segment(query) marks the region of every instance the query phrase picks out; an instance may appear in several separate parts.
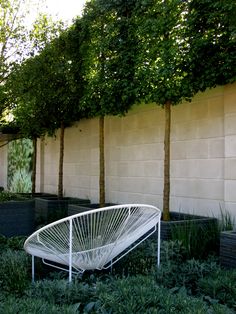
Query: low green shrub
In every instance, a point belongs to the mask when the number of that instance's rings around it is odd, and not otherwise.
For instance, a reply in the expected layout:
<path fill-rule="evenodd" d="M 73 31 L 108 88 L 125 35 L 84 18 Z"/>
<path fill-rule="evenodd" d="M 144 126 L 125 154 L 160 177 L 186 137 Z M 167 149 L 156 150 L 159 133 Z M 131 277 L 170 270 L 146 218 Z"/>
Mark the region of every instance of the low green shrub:
<path fill-rule="evenodd" d="M 25 236 L 14 236 L 16 237 L 11 237 L 7 239 L 7 247 L 13 250 L 23 250 L 24 243 L 27 237 Z"/>
<path fill-rule="evenodd" d="M 225 270 L 221 268 L 216 258 L 210 257 L 206 260 L 187 259 L 186 249 L 180 241 L 163 241 L 161 245 L 161 264 L 159 268 L 156 267 L 156 240 L 150 240 L 146 241 L 132 252 L 115 264 L 112 271 L 104 272 L 86 272 L 82 277 L 74 278 L 72 283 L 68 283 L 68 274 L 54 271 L 50 279 L 39 280 L 31 285 L 31 266 L 30 257 L 22 250 L 23 238 L 16 237 L 9 239 L 1 236 L 0 240 L 7 249 L 2 251 L 0 257 L 0 313 L 82 313 L 99 314 L 142 313 L 146 314 L 163 313 L 186 313 L 233 314 L 236 310 L 236 270 Z"/>
<path fill-rule="evenodd" d="M 167 288 L 172 288 L 174 287 L 179 289 L 184 286 L 189 295 L 196 295 L 198 288 L 198 283 L 199 279 L 209 275 L 210 274 L 219 270 L 219 266 L 215 260 L 209 259 L 205 261 L 201 261 L 193 259 L 186 261 L 182 263 L 168 262 L 170 263 L 162 263 L 159 269 L 156 270 L 155 277 L 158 284 L 163 286 Z"/>
<path fill-rule="evenodd" d="M 197 287 L 199 279 L 219 271 L 220 267 L 217 258 L 213 257 L 212 256 L 205 260 L 187 259 L 187 255 L 185 246 L 178 240 L 173 241 L 163 241 L 161 248 L 161 261 L 160 268 L 156 269 L 155 273 L 155 277 L 158 284 L 163 286 L 167 288 L 172 288 L 174 287 L 179 289 L 183 286 L 190 295 L 195 295 L 197 292 Z"/>
<path fill-rule="evenodd" d="M 86 304 L 90 297 L 94 295 L 95 291 L 95 287 L 86 283 L 76 280 L 69 284 L 68 280 L 45 280 L 39 281 L 32 285 L 30 289 L 26 290 L 26 296 L 35 299 L 42 299 L 51 304 L 61 305 L 66 304 L 70 305 L 75 304 L 80 304 L 80 306 L 84 306 Z"/>
<path fill-rule="evenodd" d="M 146 313 L 151 314 L 162 313 L 170 314 L 168 313 L 197 314 L 215 313 L 222 314 L 230 314 L 234 312 L 223 305 L 213 304 L 209 305 L 201 299 L 194 298 L 187 295 L 185 289 L 179 290 L 177 294 L 175 289 L 168 289 L 158 286 L 155 280 L 150 276 L 138 276 L 134 277 L 129 277 L 116 280 L 112 280 L 108 283 L 98 282 L 96 289 L 96 296 L 99 298 L 90 303 L 100 307 L 91 313 L 114 313 L 118 314 L 129 313 Z"/>
<path fill-rule="evenodd" d="M 79 305 L 75 305 L 71 306 L 65 305 L 60 306 L 53 304 L 51 304 L 44 301 L 46 300 L 40 299 L 36 299 L 32 300 L 31 298 L 16 298 L 12 296 L 7 296 L 9 297 L 4 298 L 4 300 L 0 300 L 0 313 L 3 314 L 16 314 L 14 313 L 20 314 L 24 314 L 28 313 L 33 314 L 44 314 L 48 313 L 53 314 L 73 314 L 78 313 Z"/>
<path fill-rule="evenodd" d="M 224 304 L 236 311 L 236 270 L 221 270 L 215 272 L 210 276 L 201 278 L 198 283 L 199 294 L 209 297 L 212 300 L 219 303 Z"/>
<path fill-rule="evenodd" d="M 112 266 L 112 275 L 130 276 L 135 275 L 142 275 L 149 274 L 154 271 L 157 267 L 157 239 L 148 239 L 142 243 L 132 251 L 125 256 Z M 178 264 L 183 262 L 187 257 L 186 250 L 181 241 L 162 241 L 161 244 L 161 264 L 173 262 Z"/>
<path fill-rule="evenodd" d="M 169 241 L 162 241 L 161 244 L 161 264 L 166 264 L 164 265 L 171 263 L 178 264 L 182 263 L 186 260 L 187 256 L 186 248 L 185 247 L 182 242 L 183 241 L 177 240 L 173 240 Z"/>
<path fill-rule="evenodd" d="M 156 268 L 157 262 L 157 241 L 153 239 L 149 239 L 143 242 L 132 251 L 125 256 L 112 266 L 112 275 L 130 275 L 142 274 L 144 275 L 149 273 L 152 269 Z"/>
<path fill-rule="evenodd" d="M 8 238 L 5 236 L 0 234 L 0 246 L 1 252 L 3 252 L 8 249 L 17 250 L 22 250 L 24 245 L 24 243 L 27 237 L 25 236 L 17 236 Z"/>
<path fill-rule="evenodd" d="M 29 256 L 25 252 L 21 251 L 14 251 L 9 249 L 5 251 L 0 255 L 0 286 L 3 290 L 7 292 L 19 294 L 23 294 L 25 289 L 29 283 L 29 270 L 31 265 Z"/>

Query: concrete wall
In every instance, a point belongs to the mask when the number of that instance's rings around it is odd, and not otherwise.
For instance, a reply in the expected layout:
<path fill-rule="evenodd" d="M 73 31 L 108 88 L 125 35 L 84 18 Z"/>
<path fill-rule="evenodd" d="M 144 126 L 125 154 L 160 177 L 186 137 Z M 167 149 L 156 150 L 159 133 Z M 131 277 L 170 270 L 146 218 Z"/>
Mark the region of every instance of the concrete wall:
<path fill-rule="evenodd" d="M 191 103 L 184 103 L 172 108 L 171 163 L 171 209 L 207 215 L 211 214 L 218 215 L 220 209 L 226 209 L 236 216 L 236 84 L 218 87 L 207 92 L 198 94 Z M 163 177 L 164 110 L 155 104 L 135 106 L 125 117 L 105 117 L 106 173 L 106 201 L 116 203 L 136 202 L 147 203 L 162 207 Z M 65 136 L 64 190 L 65 196 L 77 196 L 83 198 L 88 198 L 93 202 L 98 202 L 99 163 L 98 132 L 98 119 L 79 121 L 74 127 L 66 129 Z M 58 134 L 53 138 L 47 138 L 38 144 L 38 165 L 37 188 L 42 192 L 57 193 L 59 146 Z"/>

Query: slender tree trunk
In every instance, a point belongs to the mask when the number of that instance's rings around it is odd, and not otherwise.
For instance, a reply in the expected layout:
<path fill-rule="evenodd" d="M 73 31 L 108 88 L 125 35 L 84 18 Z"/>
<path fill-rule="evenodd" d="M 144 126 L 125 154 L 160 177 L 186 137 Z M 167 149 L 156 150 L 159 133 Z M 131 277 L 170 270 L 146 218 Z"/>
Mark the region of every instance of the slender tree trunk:
<path fill-rule="evenodd" d="M 165 110 L 165 128 L 164 149 L 164 180 L 163 201 L 163 220 L 165 221 L 170 220 L 170 215 L 169 210 L 170 210 L 169 206 L 170 196 L 170 141 L 171 121 L 171 101 L 167 101 L 164 106 Z"/>
<path fill-rule="evenodd" d="M 104 116 L 101 116 L 99 119 L 99 151 L 100 149 L 99 156 L 99 167 L 100 171 L 99 178 L 99 199 L 100 207 L 104 207 L 105 205 L 105 164 L 104 145 Z"/>
<path fill-rule="evenodd" d="M 37 138 L 35 138 L 37 137 L 33 138 L 33 148 L 32 165 L 32 178 L 31 176 L 32 184 L 32 188 L 31 193 L 34 194 L 35 194 L 36 188 L 36 171 L 37 155 Z"/>
<path fill-rule="evenodd" d="M 64 124 L 65 123 L 61 122 L 60 135 L 60 144 L 59 161 L 59 169 L 58 186 L 58 197 L 61 198 L 63 197 L 63 169 L 64 151 L 64 137 L 65 129 Z"/>

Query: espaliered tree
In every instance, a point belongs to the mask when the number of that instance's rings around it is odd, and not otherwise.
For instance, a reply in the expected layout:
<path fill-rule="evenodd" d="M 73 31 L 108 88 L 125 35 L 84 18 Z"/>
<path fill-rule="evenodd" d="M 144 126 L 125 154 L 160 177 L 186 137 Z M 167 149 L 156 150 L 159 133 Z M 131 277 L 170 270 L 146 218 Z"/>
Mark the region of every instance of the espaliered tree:
<path fill-rule="evenodd" d="M 171 119 L 171 107 L 185 100 L 190 100 L 196 93 L 220 84 L 225 84 L 234 80 L 236 71 L 235 8 L 236 4 L 234 0 L 219 1 L 199 0 L 151 0 L 144 2 L 140 1 L 136 8 L 136 25 L 139 42 L 137 55 L 138 63 L 136 70 L 136 75 L 140 97 L 146 102 L 153 102 L 163 107 L 165 111 L 164 165 L 163 215 L 164 220 L 170 220 L 169 200 L 170 196 L 170 141 Z"/>
<path fill-rule="evenodd" d="M 135 36 L 133 26 L 131 22 L 132 14 L 135 4 L 135 0 L 121 1 L 115 1 L 95 0 L 88 3 L 84 10 L 83 20 L 86 34 L 87 52 L 84 57 L 85 67 L 85 75 L 86 81 L 84 95 L 82 102 L 85 107 L 89 108 L 90 116 L 99 117 L 99 201 L 101 208 L 105 203 L 105 165 L 104 142 L 104 119 L 106 115 L 122 115 L 126 113 L 133 104 L 135 100 L 135 95 L 133 86 L 134 74 L 134 50 L 136 46 Z"/>
<path fill-rule="evenodd" d="M 79 106 L 78 86 L 74 87 L 76 83 L 71 72 L 72 61 L 67 58 L 66 42 L 67 40 L 67 32 L 58 38 L 53 40 L 50 44 L 46 46 L 40 54 L 27 60 L 15 73 L 15 78 L 12 85 L 12 94 L 16 93 L 18 98 L 16 101 L 17 105 L 14 114 L 24 134 L 28 134 L 28 136 L 39 137 L 45 134 L 53 135 L 57 129 L 60 129 L 59 173 L 58 174 L 58 196 L 60 199 L 63 195 L 63 171 L 64 143 L 65 127 L 71 125 L 74 121 L 78 121 L 82 116 Z M 15 84 L 17 80 L 19 84 Z"/>

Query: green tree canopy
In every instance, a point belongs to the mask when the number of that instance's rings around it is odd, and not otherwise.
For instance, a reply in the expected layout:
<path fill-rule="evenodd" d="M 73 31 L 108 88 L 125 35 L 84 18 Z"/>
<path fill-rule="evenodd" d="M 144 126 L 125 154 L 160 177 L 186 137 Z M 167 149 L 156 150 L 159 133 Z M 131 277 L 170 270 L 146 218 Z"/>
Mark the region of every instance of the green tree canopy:
<path fill-rule="evenodd" d="M 85 104 L 89 106 L 95 116 L 99 116 L 109 114 L 114 115 L 126 113 L 135 101 L 134 81 L 134 75 L 135 49 L 137 42 L 135 38 L 135 34 L 131 20 L 134 7 L 135 1 L 131 0 L 127 1 L 111 1 L 97 0 L 88 2 L 85 8 L 83 16 L 83 20 L 85 27 L 87 45 L 86 54 L 84 57 L 86 68 L 85 72 L 86 78 L 86 89 L 83 100 Z"/>
<path fill-rule="evenodd" d="M 236 81 L 236 2 L 232 0 L 217 1 L 203 0 L 196 0 L 189 3 L 189 8 L 187 24 L 187 29 L 185 35 L 189 42 L 189 60 L 187 81 L 192 86 L 194 93 L 213 87 L 217 85 L 222 85 Z"/>

